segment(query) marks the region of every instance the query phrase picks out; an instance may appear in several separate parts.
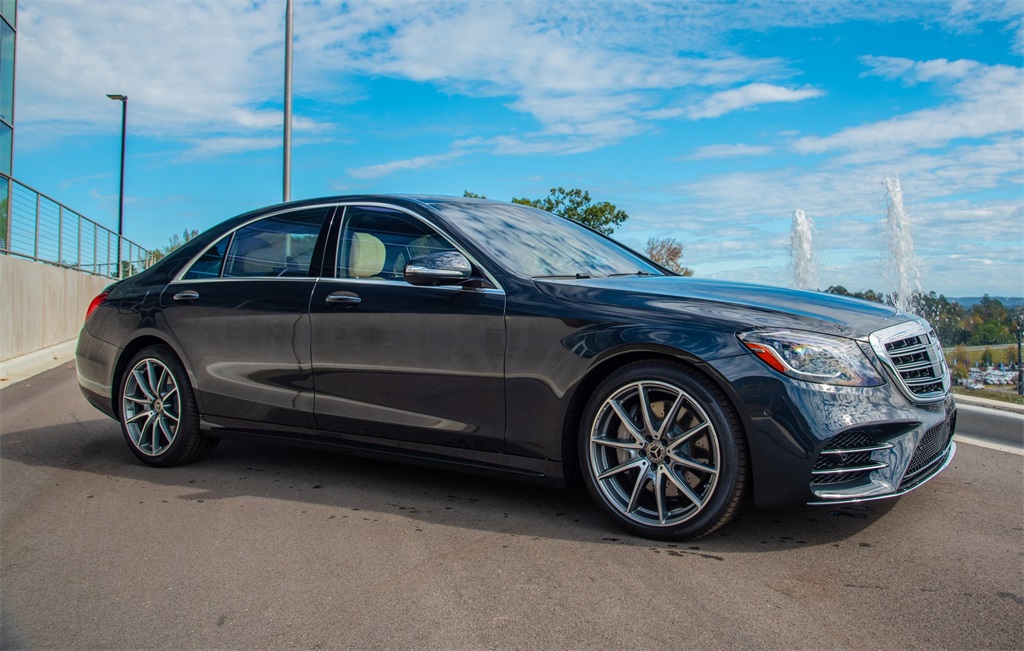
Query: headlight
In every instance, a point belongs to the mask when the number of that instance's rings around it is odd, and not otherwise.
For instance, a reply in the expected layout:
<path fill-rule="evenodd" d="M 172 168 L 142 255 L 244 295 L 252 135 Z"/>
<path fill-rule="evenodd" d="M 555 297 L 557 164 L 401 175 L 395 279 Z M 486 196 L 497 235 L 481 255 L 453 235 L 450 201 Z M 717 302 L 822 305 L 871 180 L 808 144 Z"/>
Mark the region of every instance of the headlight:
<path fill-rule="evenodd" d="M 803 381 L 843 386 L 878 386 L 884 384 L 884 380 L 868 359 L 856 341 L 849 339 L 808 332 L 783 330 L 758 330 L 738 334 L 739 338 L 756 356 L 773 369 L 787 376 Z"/>

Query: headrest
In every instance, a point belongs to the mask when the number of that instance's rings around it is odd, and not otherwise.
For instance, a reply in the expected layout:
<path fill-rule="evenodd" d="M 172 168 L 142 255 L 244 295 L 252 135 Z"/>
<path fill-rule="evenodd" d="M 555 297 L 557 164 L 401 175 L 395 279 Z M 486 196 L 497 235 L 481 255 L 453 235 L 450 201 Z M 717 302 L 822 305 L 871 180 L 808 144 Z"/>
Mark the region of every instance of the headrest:
<path fill-rule="evenodd" d="M 361 278 L 377 276 L 381 271 L 385 261 L 385 248 L 381 240 L 374 236 L 366 233 L 355 233 L 351 240 L 349 251 L 349 260 L 348 278 Z"/>

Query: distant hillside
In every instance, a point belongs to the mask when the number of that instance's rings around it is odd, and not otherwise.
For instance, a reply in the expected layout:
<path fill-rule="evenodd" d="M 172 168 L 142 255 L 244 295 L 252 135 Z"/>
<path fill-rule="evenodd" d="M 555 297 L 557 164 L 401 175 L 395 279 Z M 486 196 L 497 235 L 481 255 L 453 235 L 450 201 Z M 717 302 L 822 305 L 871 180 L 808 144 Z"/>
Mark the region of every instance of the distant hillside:
<path fill-rule="evenodd" d="M 989 297 L 999 301 L 1007 308 L 1014 308 L 1024 306 L 1024 298 L 1020 297 L 1013 297 L 991 296 Z M 967 310 L 976 304 L 980 303 L 983 297 L 979 296 L 977 297 L 947 297 L 949 301 L 958 303 Z"/>

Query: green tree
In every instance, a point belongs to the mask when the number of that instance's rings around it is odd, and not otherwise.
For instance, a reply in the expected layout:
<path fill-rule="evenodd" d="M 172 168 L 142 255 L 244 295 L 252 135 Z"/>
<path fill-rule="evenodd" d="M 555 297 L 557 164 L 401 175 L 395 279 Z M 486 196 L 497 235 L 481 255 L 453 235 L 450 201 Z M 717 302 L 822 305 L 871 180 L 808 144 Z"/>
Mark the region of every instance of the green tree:
<path fill-rule="evenodd" d="M 950 365 L 951 377 L 958 382 L 961 380 L 967 379 L 969 376 L 969 370 L 967 366 L 960 364 Z"/>
<path fill-rule="evenodd" d="M 914 313 L 927 319 L 935 329 L 940 341 L 947 345 L 962 343 L 960 324 L 964 311 L 958 303 L 952 303 L 943 295 L 938 295 L 933 291 L 928 293 L 916 292 L 913 296 L 911 302 L 911 309 Z"/>
<path fill-rule="evenodd" d="M 987 367 L 992 365 L 993 361 L 993 352 L 990 347 L 986 347 L 982 353 L 981 360 L 983 365 Z"/>
<path fill-rule="evenodd" d="M 154 249 L 151 253 L 151 262 L 155 263 L 190 240 L 198 236 L 201 233 L 196 229 L 185 229 L 180 237 L 177 233 L 171 236 L 167 245 L 159 249 Z"/>
<path fill-rule="evenodd" d="M 167 246 L 164 247 L 165 254 L 168 254 L 200 234 L 198 230 L 196 229 L 191 230 L 185 229 L 180 237 L 176 234 L 172 235 Z"/>
<path fill-rule="evenodd" d="M 684 249 L 683 244 L 674 238 L 660 238 L 650 237 L 646 243 L 645 253 L 651 260 L 672 271 L 683 276 L 694 276 L 693 269 L 683 266 L 681 261 Z"/>
<path fill-rule="evenodd" d="M 1009 314 L 1002 302 L 997 299 L 991 297 L 987 294 L 984 294 L 980 302 L 973 307 L 972 311 L 984 321 L 1007 321 Z"/>
<path fill-rule="evenodd" d="M 966 367 L 971 366 L 971 357 L 969 351 L 963 344 L 959 344 L 952 350 L 952 360 L 953 364 L 961 364 Z"/>
<path fill-rule="evenodd" d="M 840 285 L 834 285 L 830 286 L 824 290 L 827 293 L 843 296 L 851 296 L 850 292 L 844 286 Z"/>
<path fill-rule="evenodd" d="M 870 289 L 856 292 L 851 292 L 843 286 L 839 285 L 834 285 L 826 288 L 825 292 L 833 294 L 858 298 L 878 303 L 886 303 L 886 296 Z"/>
<path fill-rule="evenodd" d="M 481 195 L 465 190 L 463 196 L 463 197 L 468 198 L 488 199 L 485 195 Z"/>
<path fill-rule="evenodd" d="M 1004 343 L 1008 343 L 1012 340 L 1012 336 L 1008 327 L 1002 322 L 995 320 L 988 320 L 974 327 L 970 340 L 971 345 L 987 345 Z"/>
<path fill-rule="evenodd" d="M 513 203 L 532 206 L 583 224 L 599 232 L 609 235 L 614 232 L 615 228 L 628 218 L 628 214 L 609 202 L 593 203 L 588 191 L 577 189 L 567 190 L 559 186 L 558 188 L 552 188 L 548 197 L 541 199 L 513 198 Z"/>

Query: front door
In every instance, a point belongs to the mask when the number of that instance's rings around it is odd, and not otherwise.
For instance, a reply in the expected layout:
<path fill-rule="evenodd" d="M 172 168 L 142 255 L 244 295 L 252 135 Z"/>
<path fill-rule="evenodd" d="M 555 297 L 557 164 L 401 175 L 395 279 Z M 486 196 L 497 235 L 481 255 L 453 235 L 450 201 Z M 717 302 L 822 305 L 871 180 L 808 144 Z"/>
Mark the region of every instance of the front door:
<path fill-rule="evenodd" d="M 406 263 L 416 256 L 435 251 L 456 249 L 451 242 L 418 217 L 392 208 L 368 206 L 346 206 L 338 240 L 336 278 L 318 280 L 310 301 L 312 354 L 317 428 L 334 432 L 498 452 L 504 451 L 505 405 L 504 395 L 505 297 L 500 289 L 463 289 L 456 287 L 418 287 L 404 281 L 402 272 Z"/>

